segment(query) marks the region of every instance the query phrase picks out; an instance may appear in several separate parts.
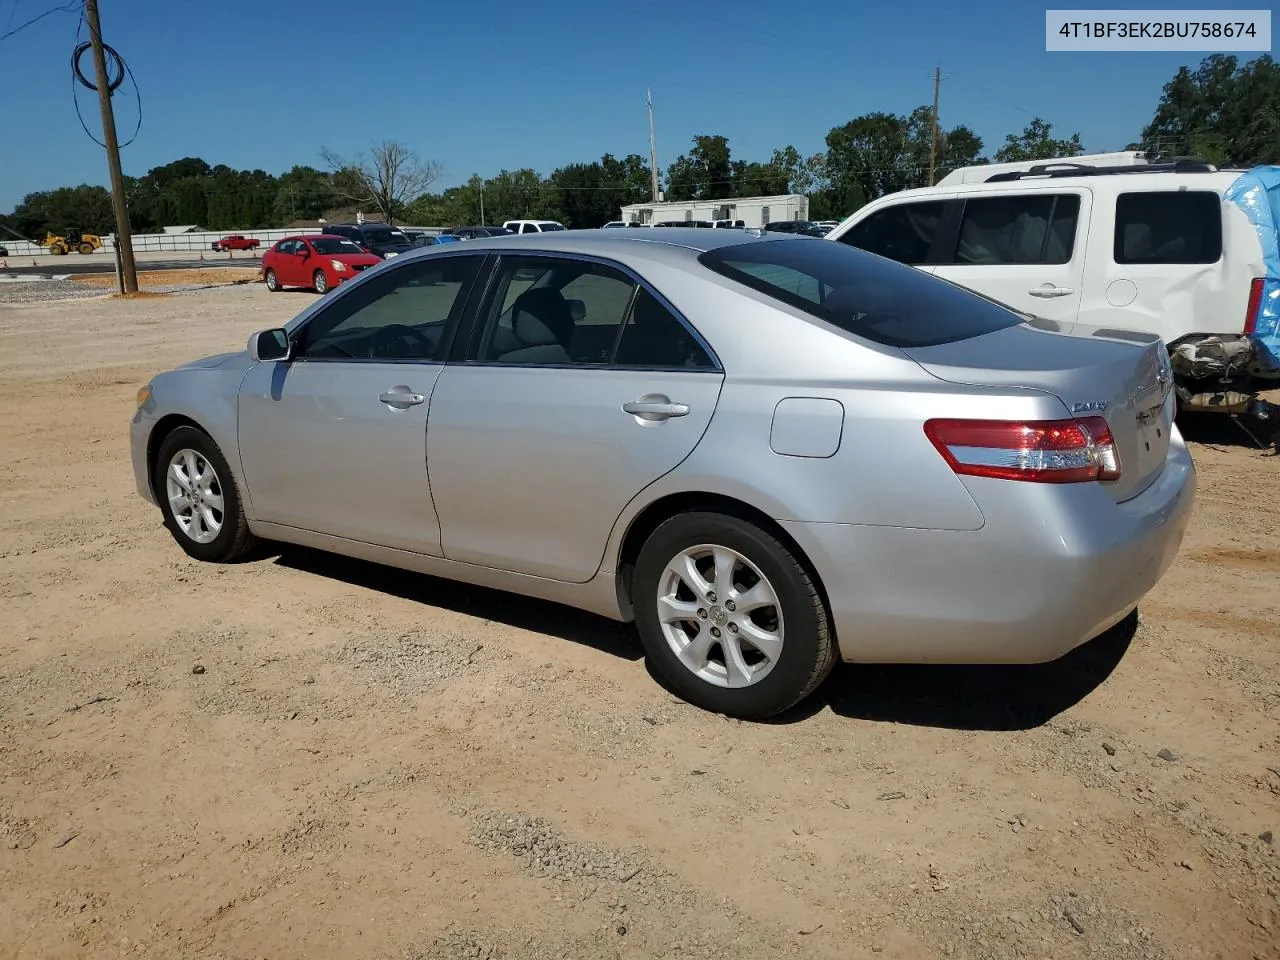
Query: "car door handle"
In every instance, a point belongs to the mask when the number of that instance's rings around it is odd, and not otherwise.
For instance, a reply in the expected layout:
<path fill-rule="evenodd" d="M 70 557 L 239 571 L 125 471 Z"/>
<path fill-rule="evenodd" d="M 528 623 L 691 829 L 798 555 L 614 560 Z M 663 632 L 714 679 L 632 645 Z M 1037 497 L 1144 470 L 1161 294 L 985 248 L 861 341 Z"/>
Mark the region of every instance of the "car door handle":
<path fill-rule="evenodd" d="M 667 397 L 660 395 L 642 397 L 637 400 L 624 403 L 621 408 L 625 412 L 647 420 L 664 420 L 669 418 L 686 416 L 690 411 L 689 405 L 683 403 L 673 402 Z"/>
<path fill-rule="evenodd" d="M 420 404 L 426 401 L 424 395 L 403 390 L 394 390 L 379 395 L 379 399 L 382 403 L 398 407 L 407 407 Z"/>
<path fill-rule="evenodd" d="M 1061 287 L 1049 283 L 1045 283 L 1038 287 L 1034 287 L 1027 292 L 1031 295 L 1040 298 L 1053 298 L 1072 295 L 1075 291 L 1071 288 Z"/>

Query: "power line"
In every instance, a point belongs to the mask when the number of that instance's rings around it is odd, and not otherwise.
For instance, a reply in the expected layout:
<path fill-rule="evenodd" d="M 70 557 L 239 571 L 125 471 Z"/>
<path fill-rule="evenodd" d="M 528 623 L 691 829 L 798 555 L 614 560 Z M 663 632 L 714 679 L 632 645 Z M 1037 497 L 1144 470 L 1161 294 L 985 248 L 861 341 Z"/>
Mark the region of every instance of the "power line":
<path fill-rule="evenodd" d="M 48 10 L 25 22 L 0 36 L 0 42 L 8 39 L 47 17 L 57 12 L 74 12 L 81 4 L 81 0 L 70 0 L 68 2 Z M 14 9 L 16 12 L 16 0 Z M 12 21 L 12 11 L 10 21 Z"/>

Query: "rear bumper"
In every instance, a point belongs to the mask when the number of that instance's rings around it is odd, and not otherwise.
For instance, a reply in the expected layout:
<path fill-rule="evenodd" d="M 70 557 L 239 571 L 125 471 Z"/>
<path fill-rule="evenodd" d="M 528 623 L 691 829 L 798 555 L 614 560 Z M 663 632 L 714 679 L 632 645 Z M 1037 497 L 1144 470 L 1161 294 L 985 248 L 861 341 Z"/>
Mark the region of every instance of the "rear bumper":
<path fill-rule="evenodd" d="M 1055 660 L 1123 619 L 1161 578 L 1175 558 L 1191 514 L 1196 484 L 1195 470 L 1182 438 L 1176 434 L 1162 475 L 1139 496 L 1118 505 L 1097 484 L 1045 485 L 972 478 L 967 482 L 987 521 L 981 530 L 966 532 L 795 522 L 782 523 L 818 569 L 828 596 L 842 659 L 857 662 L 910 663 L 1034 663 Z"/>

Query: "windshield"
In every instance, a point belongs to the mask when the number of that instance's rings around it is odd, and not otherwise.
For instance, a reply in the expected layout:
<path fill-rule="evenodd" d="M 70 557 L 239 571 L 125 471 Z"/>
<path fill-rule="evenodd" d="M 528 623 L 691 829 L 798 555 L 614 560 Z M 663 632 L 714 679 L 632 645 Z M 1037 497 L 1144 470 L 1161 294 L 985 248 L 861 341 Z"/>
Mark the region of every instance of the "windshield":
<path fill-rule="evenodd" d="M 970 338 L 1020 324 L 1021 318 L 1004 307 L 910 267 L 837 243 L 806 238 L 788 238 L 725 246 L 701 254 L 698 259 L 706 267 L 741 284 L 834 325 L 847 332 L 885 345 L 908 348 L 929 346 Z"/>
<path fill-rule="evenodd" d="M 347 239 L 326 236 L 312 239 L 311 244 L 317 253 L 326 255 L 347 254 L 360 254 L 364 252 L 359 245 Z"/>

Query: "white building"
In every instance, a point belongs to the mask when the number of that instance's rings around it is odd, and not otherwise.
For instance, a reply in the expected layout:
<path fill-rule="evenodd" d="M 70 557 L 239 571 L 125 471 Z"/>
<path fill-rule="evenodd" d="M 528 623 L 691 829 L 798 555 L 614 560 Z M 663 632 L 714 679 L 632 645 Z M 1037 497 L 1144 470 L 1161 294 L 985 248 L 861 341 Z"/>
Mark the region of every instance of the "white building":
<path fill-rule="evenodd" d="M 731 198 L 722 200 L 655 202 L 633 204 L 622 208 L 620 219 L 625 222 L 676 224 L 689 221 L 713 221 L 720 220 L 743 221 L 746 227 L 761 227 L 770 222 L 808 219 L 808 198 L 802 195 L 779 195 L 763 197 Z"/>

